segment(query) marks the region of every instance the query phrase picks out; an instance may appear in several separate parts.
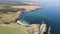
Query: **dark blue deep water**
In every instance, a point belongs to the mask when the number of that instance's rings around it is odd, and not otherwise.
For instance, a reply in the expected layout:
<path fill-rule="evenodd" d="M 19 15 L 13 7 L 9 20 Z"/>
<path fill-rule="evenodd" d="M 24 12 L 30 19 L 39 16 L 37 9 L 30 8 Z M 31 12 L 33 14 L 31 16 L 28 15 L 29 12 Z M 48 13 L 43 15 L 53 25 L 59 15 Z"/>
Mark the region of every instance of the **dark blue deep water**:
<path fill-rule="evenodd" d="M 24 20 L 31 24 L 36 23 L 41 23 L 43 19 L 43 21 L 49 26 L 51 25 L 51 34 L 60 34 L 60 0 L 42 0 L 40 1 L 43 5 L 41 9 L 38 9 L 31 12 L 28 12 L 24 13 L 23 18 Z"/>

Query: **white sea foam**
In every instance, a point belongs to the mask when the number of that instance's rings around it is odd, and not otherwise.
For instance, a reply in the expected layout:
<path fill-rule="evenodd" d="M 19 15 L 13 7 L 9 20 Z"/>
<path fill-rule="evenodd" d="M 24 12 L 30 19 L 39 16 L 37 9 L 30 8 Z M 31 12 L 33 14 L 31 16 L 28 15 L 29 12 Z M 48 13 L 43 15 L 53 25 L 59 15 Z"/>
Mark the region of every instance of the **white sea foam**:
<path fill-rule="evenodd" d="M 26 25 L 21 22 L 22 21 L 17 21 L 18 24 L 24 25 Z"/>
<path fill-rule="evenodd" d="M 25 24 L 24 21 L 22 22 L 18 20 L 17 23 L 21 25 L 28 25 L 30 24 Z"/>

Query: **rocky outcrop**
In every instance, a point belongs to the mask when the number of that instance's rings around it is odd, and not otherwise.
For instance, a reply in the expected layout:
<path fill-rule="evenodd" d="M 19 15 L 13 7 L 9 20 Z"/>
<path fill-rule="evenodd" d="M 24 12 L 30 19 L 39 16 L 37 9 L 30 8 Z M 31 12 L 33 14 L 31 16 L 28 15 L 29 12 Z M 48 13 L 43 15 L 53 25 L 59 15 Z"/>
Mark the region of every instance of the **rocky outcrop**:
<path fill-rule="evenodd" d="M 50 34 L 50 31 L 51 27 L 47 28 L 47 25 L 44 23 L 40 24 L 32 24 L 30 30 L 27 32 L 30 34 L 44 34 L 46 32 L 48 33 L 46 34 Z M 48 32 L 47 30 L 48 28 Z"/>
<path fill-rule="evenodd" d="M 3 18 L 0 18 L 0 23 L 6 23 L 4 24 L 14 23 L 15 21 L 18 16 L 18 14 L 16 13 L 7 13 L 5 14 L 1 14 L 0 16 Z"/>

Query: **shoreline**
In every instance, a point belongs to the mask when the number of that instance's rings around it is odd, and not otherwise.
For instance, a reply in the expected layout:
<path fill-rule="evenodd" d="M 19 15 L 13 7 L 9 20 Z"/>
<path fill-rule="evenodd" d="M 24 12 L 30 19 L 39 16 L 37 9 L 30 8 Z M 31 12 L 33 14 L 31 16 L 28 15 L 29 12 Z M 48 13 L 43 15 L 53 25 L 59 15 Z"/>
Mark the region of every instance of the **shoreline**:
<path fill-rule="evenodd" d="M 24 25 L 30 25 L 28 24 L 24 24 L 17 20 L 17 24 L 22 25 L 26 26 Z"/>

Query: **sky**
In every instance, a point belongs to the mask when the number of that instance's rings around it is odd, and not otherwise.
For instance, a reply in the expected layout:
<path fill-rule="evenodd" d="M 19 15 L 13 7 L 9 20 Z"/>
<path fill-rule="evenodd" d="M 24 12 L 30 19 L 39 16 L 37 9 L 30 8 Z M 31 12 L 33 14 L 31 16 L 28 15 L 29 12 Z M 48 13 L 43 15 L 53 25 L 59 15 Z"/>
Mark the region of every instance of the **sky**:
<path fill-rule="evenodd" d="M 46 1 L 51 2 L 60 1 L 60 0 L 0 0 L 1 1 L 39 1 L 37 2 L 44 1 L 45 2 Z"/>
<path fill-rule="evenodd" d="M 0 0 L 0 1 L 32 1 L 32 0 Z M 34 0 L 33 0 L 34 1 Z"/>
<path fill-rule="evenodd" d="M 60 0 L 0 0 L 1 1 L 28 1 L 39 2 L 45 2 L 56 3 L 60 3 Z"/>
<path fill-rule="evenodd" d="M 38 1 L 36 0 L 0 0 L 1 1 Z"/>

